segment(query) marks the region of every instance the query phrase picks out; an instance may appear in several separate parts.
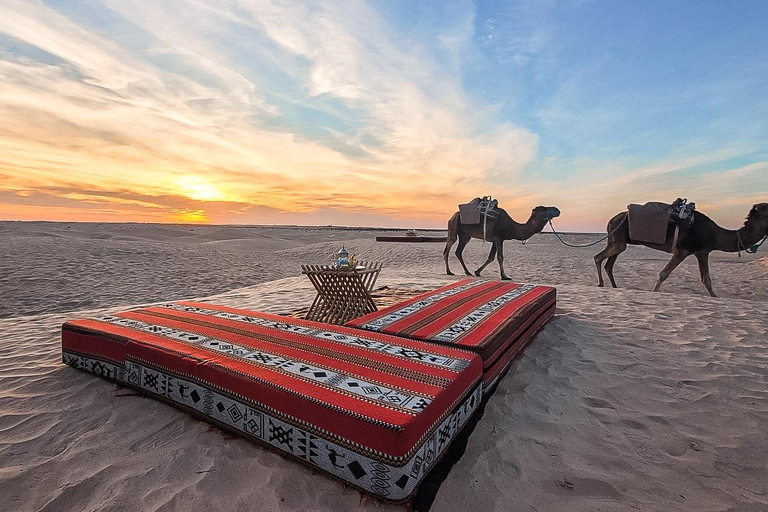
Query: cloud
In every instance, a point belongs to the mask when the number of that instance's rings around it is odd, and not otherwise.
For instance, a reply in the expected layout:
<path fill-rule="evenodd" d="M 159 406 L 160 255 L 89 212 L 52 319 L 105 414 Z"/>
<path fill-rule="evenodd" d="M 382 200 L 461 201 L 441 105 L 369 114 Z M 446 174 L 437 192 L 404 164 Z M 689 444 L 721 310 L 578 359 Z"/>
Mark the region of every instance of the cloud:
<path fill-rule="evenodd" d="M 673 202 L 678 196 L 696 202 L 697 208 L 710 216 L 722 226 L 734 229 L 740 226 L 744 217 L 754 203 L 768 201 L 768 182 L 764 179 L 768 171 L 768 161 L 760 161 L 744 165 L 732 164 L 741 153 L 736 150 L 719 150 L 690 157 L 666 158 L 646 165 L 636 166 L 614 162 L 581 159 L 550 164 L 570 166 L 571 172 L 567 177 L 551 178 L 546 172 L 522 184 L 514 194 L 501 196 L 502 201 L 513 216 L 522 220 L 526 219 L 532 205 L 555 205 L 561 209 L 563 215 L 554 222 L 558 229 L 576 231 L 602 231 L 610 218 L 631 203 L 644 203 L 650 201 Z"/>
<path fill-rule="evenodd" d="M 233 1 L 210 4 L 193 0 L 145 2 L 105 0 L 93 8 L 107 12 L 121 30 L 97 30 L 98 23 L 84 13 L 60 12 L 43 4 L 10 0 L 0 5 L 0 32 L 13 41 L 46 53 L 45 60 L 13 51 L 0 54 L 0 112 L 6 121 L 0 129 L 0 169 L 12 178 L 5 191 L 34 190 L 53 192 L 61 185 L 92 183 L 106 190 L 125 190 L 164 199 L 181 193 L 203 199 L 205 192 L 182 184 L 186 181 L 203 182 L 217 194 L 208 198 L 308 213 L 329 209 L 361 213 L 371 209 L 387 217 L 437 219 L 435 209 L 452 209 L 472 189 L 507 186 L 536 155 L 536 136 L 516 125 L 494 122 L 490 107 L 472 102 L 464 94 L 457 72 L 458 62 L 444 71 L 422 43 L 399 39 L 399 34 L 365 3 Z M 442 32 L 451 57 L 459 60 L 461 43 L 471 37 L 465 23 L 455 32 Z M 306 115 L 303 125 L 286 117 L 290 106 Z M 316 124 L 321 136 L 310 135 L 320 113 L 336 124 Z"/>
<path fill-rule="evenodd" d="M 554 2 L 543 0 L 522 0 L 524 1 L 503 2 L 497 8 L 492 2 L 481 20 L 480 29 L 477 36 L 482 46 L 492 53 L 497 63 L 518 66 L 526 64 L 543 53 L 552 40 L 553 25 L 550 19 L 555 6 Z"/>
<path fill-rule="evenodd" d="M 518 2 L 475 6 L 467 1 L 420 8 L 430 12 L 412 26 L 387 11 L 390 5 L 322 0 L 173 0 L 87 0 L 85 9 L 66 3 L 6 0 L 0 7 L 0 217 L 132 220 L 184 219 L 215 222 L 344 224 L 419 225 L 441 227 L 459 203 L 490 192 L 522 221 L 536 204 L 557 205 L 564 213 L 557 223 L 567 229 L 601 229 L 605 220 L 628 203 L 685 196 L 730 222 L 743 218 L 742 204 L 766 193 L 764 156 L 748 138 L 715 143 L 705 136 L 674 137 L 674 127 L 659 134 L 632 105 L 694 103 L 703 96 L 717 99 L 723 84 L 700 84 L 685 95 L 652 88 L 640 92 L 597 87 L 607 64 L 597 58 L 587 62 L 557 62 L 562 43 L 552 2 Z M 468 68 L 504 92 L 496 104 L 468 85 Z M 749 71 L 753 85 L 761 83 L 764 68 Z M 765 103 L 750 103 L 759 115 Z M 761 133 L 749 123 L 742 132 Z M 515 121 L 525 119 L 537 132 Z M 542 87 L 533 95 L 525 86 Z"/>

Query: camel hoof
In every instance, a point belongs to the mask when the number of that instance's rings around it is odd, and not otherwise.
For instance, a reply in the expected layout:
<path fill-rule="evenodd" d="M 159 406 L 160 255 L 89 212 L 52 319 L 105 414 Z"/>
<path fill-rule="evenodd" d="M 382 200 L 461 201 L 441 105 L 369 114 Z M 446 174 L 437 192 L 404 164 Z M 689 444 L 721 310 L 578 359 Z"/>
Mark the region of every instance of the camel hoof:
<path fill-rule="evenodd" d="M 445 273 L 448 274 L 446 275 L 453 276 L 454 274 L 454 273 L 450 271 L 449 271 Z"/>
<path fill-rule="evenodd" d="M 602 288 L 603 286 L 604 288 L 604 284 L 603 283 L 599 283 L 597 286 Z"/>
<path fill-rule="evenodd" d="M 510 280 L 512 279 L 506 276 L 502 276 L 501 279 L 502 280 Z"/>
<path fill-rule="evenodd" d="M 465 275 L 470 276 L 472 276 L 472 273 L 468 272 L 465 272 Z"/>
<path fill-rule="evenodd" d="M 480 271 L 475 271 L 475 273 L 474 273 L 476 277 L 480 277 L 481 275 Z"/>

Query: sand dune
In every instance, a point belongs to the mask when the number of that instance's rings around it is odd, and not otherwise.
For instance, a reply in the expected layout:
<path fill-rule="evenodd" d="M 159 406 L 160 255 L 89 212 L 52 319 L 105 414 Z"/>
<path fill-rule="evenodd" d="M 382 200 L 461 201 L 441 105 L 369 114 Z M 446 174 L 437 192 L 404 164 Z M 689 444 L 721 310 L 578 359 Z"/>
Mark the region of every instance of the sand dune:
<path fill-rule="evenodd" d="M 681 510 L 768 510 L 768 313 L 766 309 L 768 264 L 766 257 L 715 254 L 711 269 L 718 298 L 705 297 L 694 261 L 684 263 L 659 293 L 648 292 L 667 255 L 632 247 L 616 264 L 620 290 L 597 288 L 591 250 L 568 249 L 556 244 L 551 236 L 538 236 L 525 246 L 507 242 L 507 273 L 516 280 L 558 285 L 558 312 L 501 382 L 461 458 L 440 488 L 431 510 Z M 60 364 L 59 325 L 67 319 L 135 304 L 186 297 L 275 312 L 285 312 L 307 306 L 314 292 L 298 270 L 300 263 L 325 262 L 342 242 L 359 257 L 386 262 L 379 285 L 426 290 L 456 279 L 443 274 L 440 244 L 376 244 L 372 232 L 306 230 L 224 230 L 192 227 L 135 227 L 100 225 L 68 225 L 3 223 L 0 292 L 0 413 L 0 510 L 357 510 L 404 510 L 401 506 L 375 504 L 337 482 L 239 438 L 232 437 L 173 408 Z M 475 241 L 465 251 L 473 269 L 482 261 L 489 247 Z M 486 270 L 486 277 L 498 277 L 495 263 Z"/>

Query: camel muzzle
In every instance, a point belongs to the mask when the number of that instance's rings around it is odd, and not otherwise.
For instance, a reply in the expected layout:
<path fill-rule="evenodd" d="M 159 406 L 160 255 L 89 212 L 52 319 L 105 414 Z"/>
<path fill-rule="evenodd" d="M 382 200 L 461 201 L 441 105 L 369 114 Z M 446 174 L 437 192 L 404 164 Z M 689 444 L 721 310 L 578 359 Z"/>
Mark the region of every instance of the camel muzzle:
<path fill-rule="evenodd" d="M 547 207 L 544 213 L 544 215 L 548 221 L 559 216 L 561 212 L 560 211 L 557 207 Z"/>

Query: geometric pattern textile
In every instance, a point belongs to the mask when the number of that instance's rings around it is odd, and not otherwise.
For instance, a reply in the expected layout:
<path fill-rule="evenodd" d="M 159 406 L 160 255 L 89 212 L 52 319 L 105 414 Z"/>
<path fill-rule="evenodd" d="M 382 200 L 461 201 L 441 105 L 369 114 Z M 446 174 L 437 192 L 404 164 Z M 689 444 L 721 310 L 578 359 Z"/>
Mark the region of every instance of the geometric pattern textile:
<path fill-rule="evenodd" d="M 293 318 L 195 302 L 179 302 L 64 323 L 62 327 L 62 359 L 68 365 L 129 386 L 328 473 L 378 497 L 398 501 L 406 500 L 481 403 L 482 360 L 470 351 Z"/>
<path fill-rule="evenodd" d="M 461 347 L 478 353 L 483 361 L 483 389 L 490 389 L 510 367 L 513 360 L 554 314 L 556 307 L 556 288 L 544 286 L 472 279 L 463 279 L 449 285 L 430 291 L 398 304 L 349 321 L 346 326 L 447 346 Z"/>

